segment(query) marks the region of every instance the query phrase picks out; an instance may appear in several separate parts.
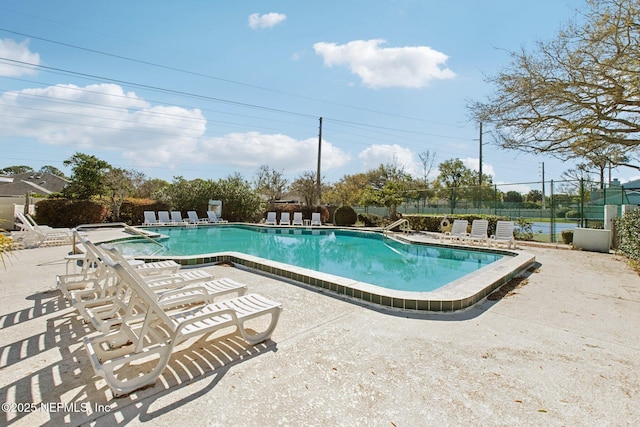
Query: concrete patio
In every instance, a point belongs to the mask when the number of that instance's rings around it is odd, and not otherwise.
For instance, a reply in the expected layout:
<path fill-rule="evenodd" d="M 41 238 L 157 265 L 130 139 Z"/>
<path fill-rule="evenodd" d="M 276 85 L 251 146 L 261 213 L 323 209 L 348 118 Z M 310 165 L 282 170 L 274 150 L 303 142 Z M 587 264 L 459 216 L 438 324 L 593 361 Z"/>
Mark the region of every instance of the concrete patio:
<path fill-rule="evenodd" d="M 416 315 L 400 312 L 381 312 L 337 297 L 233 267 L 215 266 L 203 267 L 218 277 L 230 277 L 249 285 L 249 290 L 282 302 L 284 310 L 271 341 L 251 347 L 234 333 L 206 342 L 198 342 L 176 353 L 157 384 L 121 398 L 113 398 L 105 382 L 94 374 L 82 343 L 83 336 L 92 333 L 55 289 L 55 276 L 64 272 L 68 246 L 15 251 L 0 275 L 0 401 L 4 404 L 0 425 L 24 426 L 45 425 L 176 425 L 264 426 L 277 425 L 356 425 L 403 426 L 426 425 L 636 425 L 640 419 L 640 277 L 615 255 L 526 246 L 539 263 L 513 291 L 496 301 L 486 300 L 468 310 L 451 314 Z"/>

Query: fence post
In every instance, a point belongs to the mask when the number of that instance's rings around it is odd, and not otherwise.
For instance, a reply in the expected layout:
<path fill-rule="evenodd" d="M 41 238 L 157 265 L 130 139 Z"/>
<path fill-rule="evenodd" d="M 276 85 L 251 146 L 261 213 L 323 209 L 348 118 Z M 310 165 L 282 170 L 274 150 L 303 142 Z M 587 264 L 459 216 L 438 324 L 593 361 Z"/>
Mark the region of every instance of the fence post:
<path fill-rule="evenodd" d="M 554 189 L 554 182 L 552 179 L 550 182 L 550 206 L 551 204 L 550 213 L 550 239 L 551 243 L 555 243 L 556 239 L 555 238 L 555 212 Z"/>

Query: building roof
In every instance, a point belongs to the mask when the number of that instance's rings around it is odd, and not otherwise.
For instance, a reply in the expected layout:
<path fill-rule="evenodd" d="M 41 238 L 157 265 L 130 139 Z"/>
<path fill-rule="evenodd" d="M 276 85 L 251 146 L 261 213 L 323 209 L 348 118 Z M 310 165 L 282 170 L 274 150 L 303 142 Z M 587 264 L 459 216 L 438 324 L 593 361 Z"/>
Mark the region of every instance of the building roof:
<path fill-rule="evenodd" d="M 17 196 L 26 194 L 28 192 L 45 195 L 48 195 L 55 192 L 61 192 L 69 181 L 67 179 L 48 173 L 43 173 L 29 172 L 3 177 L 4 179 L 0 180 L 0 196 Z"/>
<path fill-rule="evenodd" d="M 636 180 L 630 181 L 623 184 L 623 188 L 628 189 L 640 189 L 640 179 L 638 179 Z"/>

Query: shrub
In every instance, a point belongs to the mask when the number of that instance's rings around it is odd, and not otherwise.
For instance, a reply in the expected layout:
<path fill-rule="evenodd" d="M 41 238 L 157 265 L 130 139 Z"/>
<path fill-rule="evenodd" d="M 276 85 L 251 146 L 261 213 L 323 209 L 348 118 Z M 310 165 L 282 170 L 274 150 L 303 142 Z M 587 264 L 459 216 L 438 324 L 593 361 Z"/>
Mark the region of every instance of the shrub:
<path fill-rule="evenodd" d="M 127 198 L 123 203 L 120 210 L 120 220 L 130 225 L 141 225 L 144 221 L 144 211 L 150 211 L 169 210 L 170 207 L 168 203 L 164 202 L 158 202 L 148 199 L 141 199 Z M 183 216 L 186 216 L 186 212 L 182 211 Z M 201 212 L 202 216 L 204 216 L 204 212 Z"/>
<path fill-rule="evenodd" d="M 358 218 L 357 214 L 354 209 L 350 206 L 341 206 L 335 211 L 334 216 L 334 221 L 335 225 L 342 226 L 352 226 L 356 223 Z"/>
<path fill-rule="evenodd" d="M 637 236 L 640 236 L 640 210 L 634 210 L 624 214 L 624 216 L 616 219 L 616 229 L 619 242 L 619 250 L 628 257 L 636 261 L 640 260 L 640 241 Z"/>
<path fill-rule="evenodd" d="M 533 239 L 532 223 L 521 217 L 515 221 L 514 236 L 516 240 L 528 241 L 532 241 Z"/>
<path fill-rule="evenodd" d="M 567 207 L 563 207 L 555 210 L 555 217 L 560 218 L 566 218 L 566 213 L 569 211 L 571 211 L 571 209 Z"/>
<path fill-rule="evenodd" d="M 52 227 L 76 227 L 82 224 L 104 223 L 108 216 L 108 208 L 98 201 L 92 200 L 49 199 L 40 201 L 36 205 L 36 213 L 35 220 L 39 223 L 48 225 Z"/>
<path fill-rule="evenodd" d="M 564 230 L 561 232 L 561 236 L 563 243 L 568 244 L 572 244 L 573 240 L 573 230 Z"/>
<path fill-rule="evenodd" d="M 381 226 L 382 222 L 382 217 L 378 215 L 374 214 L 364 213 L 358 215 L 358 220 L 364 224 L 364 226 L 369 227 L 374 227 Z"/>
<path fill-rule="evenodd" d="M 579 212 L 575 210 L 570 210 L 565 213 L 565 218 L 570 219 L 576 219 L 581 217 L 580 212 Z"/>

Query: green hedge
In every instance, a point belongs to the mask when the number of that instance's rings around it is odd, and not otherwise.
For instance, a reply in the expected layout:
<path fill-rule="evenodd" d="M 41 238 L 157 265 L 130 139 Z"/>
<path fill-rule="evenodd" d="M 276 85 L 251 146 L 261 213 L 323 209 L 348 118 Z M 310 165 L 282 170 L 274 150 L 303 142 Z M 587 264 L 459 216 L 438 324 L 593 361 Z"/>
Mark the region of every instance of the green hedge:
<path fill-rule="evenodd" d="M 39 202 L 35 205 L 35 219 L 39 224 L 48 225 L 52 227 L 76 227 L 83 224 L 103 223 L 108 218 L 109 212 L 107 207 L 99 201 L 91 200 L 82 200 L 74 201 L 67 199 L 47 199 Z"/>
<path fill-rule="evenodd" d="M 640 210 L 636 209 L 637 210 L 630 211 L 624 214 L 623 217 L 616 219 L 616 225 L 617 235 L 619 243 L 618 248 L 620 252 L 621 252 L 633 260 L 640 261 L 640 239 L 637 237 L 640 236 Z"/>
<path fill-rule="evenodd" d="M 123 203 L 120 209 L 120 220 L 130 225 L 141 225 L 144 221 L 144 211 L 152 211 L 156 212 L 162 210 L 170 211 L 170 204 L 163 202 L 159 202 L 147 199 L 126 199 Z M 183 217 L 187 217 L 186 211 L 182 211 L 181 213 Z M 201 217 L 204 216 L 202 213 L 198 213 Z"/>

